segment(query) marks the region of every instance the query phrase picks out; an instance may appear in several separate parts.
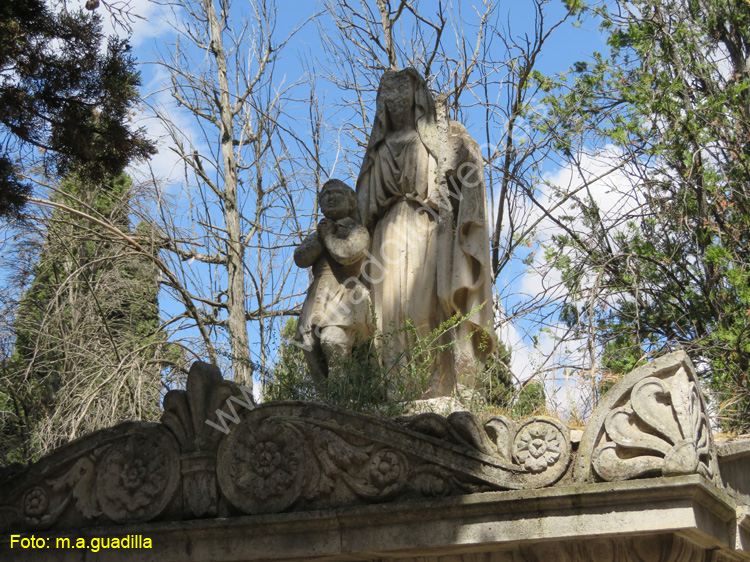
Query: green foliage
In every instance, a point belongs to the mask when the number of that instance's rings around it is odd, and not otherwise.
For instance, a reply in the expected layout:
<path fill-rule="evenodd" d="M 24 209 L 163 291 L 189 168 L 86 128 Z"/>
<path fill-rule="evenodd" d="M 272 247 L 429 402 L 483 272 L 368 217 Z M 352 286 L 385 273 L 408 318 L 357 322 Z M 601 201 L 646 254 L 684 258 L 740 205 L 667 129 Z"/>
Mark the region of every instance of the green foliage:
<path fill-rule="evenodd" d="M 107 231 L 93 222 L 78 218 L 60 209 L 52 214 L 33 272 L 33 279 L 20 301 L 14 323 L 15 335 L 14 350 L 5 353 L 0 374 L 0 432 L 4 439 L 0 454 L 7 461 L 33 459 L 76 435 L 128 419 L 154 420 L 158 418 L 163 369 L 180 363 L 180 350 L 167 344 L 160 326 L 158 299 L 159 284 L 157 267 L 145 256 L 135 254 Z M 131 230 L 129 220 L 131 180 L 122 174 L 102 184 L 92 184 L 72 175 L 59 186 L 57 201 L 108 222 L 135 237 L 149 229 L 144 223 Z"/>
<path fill-rule="evenodd" d="M 131 160 L 146 157 L 154 152 L 154 146 L 145 139 L 143 130 L 131 131 L 128 125 L 128 114 L 138 98 L 139 75 L 135 70 L 128 42 L 114 38 L 102 49 L 103 36 L 98 16 L 82 11 L 63 10 L 54 14 L 44 0 L 14 0 L 0 5 L 0 66 L 3 76 L 0 86 L 0 130 L 4 137 L 0 165 L 0 213 L 16 214 L 29 188 L 18 176 L 15 170 L 17 154 L 29 160 L 36 150 L 44 154 L 43 161 L 47 170 L 63 175 L 74 167 L 90 181 L 99 181 L 120 173 Z"/>
<path fill-rule="evenodd" d="M 544 388 L 542 383 L 537 381 L 532 381 L 523 386 L 516 401 L 513 405 L 511 412 L 511 416 L 516 419 L 520 419 L 528 416 L 544 414 L 546 411 L 546 401 Z"/>
<path fill-rule="evenodd" d="M 290 400 L 317 401 L 349 409 L 391 417 L 403 414 L 406 409 L 423 396 L 438 355 L 456 345 L 456 341 L 448 339 L 453 328 L 462 320 L 454 316 L 427 336 L 419 337 L 415 327 L 409 325 L 404 328 L 376 335 L 372 340 L 355 351 L 352 357 L 345 358 L 334 365 L 330 375 L 322 385 L 316 386 L 309 375 L 302 349 L 291 343 L 297 327 L 297 319 L 288 319 L 283 331 L 283 340 L 276 365 L 266 389 L 265 400 L 271 401 Z M 543 385 L 532 381 L 516 393 L 510 368 L 511 351 L 500 341 L 495 352 L 489 356 L 481 371 L 476 376 L 476 390 L 469 389 L 460 398 L 466 401 L 465 406 L 476 413 L 499 411 L 514 417 L 523 417 L 544 412 L 546 404 Z M 393 340 L 405 335 L 414 343 L 408 358 L 404 355 L 395 358 L 390 366 L 382 365 L 377 350 L 389 346 Z"/>
<path fill-rule="evenodd" d="M 0 217 L 11 217 L 20 215 L 20 211 L 26 199 L 30 192 L 30 186 L 20 181 L 10 160 L 4 157 L 0 157 L 0 187 L 3 190 L 0 195 Z"/>
<path fill-rule="evenodd" d="M 644 200 L 640 212 L 616 228 L 604 224 L 591 200 L 579 199 L 586 231 L 558 236 L 549 256 L 560 270 L 572 298 L 563 318 L 571 324 L 594 326 L 602 349 L 605 375 L 628 372 L 639 360 L 678 348 L 684 349 L 701 365 L 722 408 L 725 429 L 750 430 L 748 380 L 750 365 L 750 198 L 750 72 L 750 3 L 725 0 L 677 1 L 637 0 L 623 4 L 617 15 L 598 9 L 603 31 L 608 34 L 609 55 L 574 66 L 575 84 L 567 94 L 555 98 L 553 108 L 560 123 L 559 147 L 614 145 L 629 162 L 626 172 Z M 579 306 L 582 298 L 598 306 Z"/>
<path fill-rule="evenodd" d="M 297 318 L 288 318 L 281 334 L 282 340 L 277 361 L 272 372 L 269 377 L 269 381 L 265 388 L 264 399 L 268 401 L 300 400 L 307 401 L 316 401 L 316 393 L 313 382 L 308 372 L 304 355 L 302 349 L 292 343 L 298 324 Z"/>
<path fill-rule="evenodd" d="M 498 342 L 496 352 L 489 357 L 479 378 L 481 389 L 480 391 L 489 407 L 506 411 L 511 410 L 514 392 L 513 380 L 510 368 L 511 356 L 510 350 L 502 342 Z"/>
<path fill-rule="evenodd" d="M 475 405 L 476 413 L 487 411 L 508 416 L 514 419 L 520 419 L 534 415 L 543 415 L 547 413 L 545 391 L 542 383 L 532 379 L 518 389 L 514 384 L 513 375 L 510 368 L 511 360 L 511 352 L 502 342 L 498 342 L 498 346 L 495 353 L 489 357 L 480 376 L 479 390 L 483 398 L 483 404 Z"/>
<path fill-rule="evenodd" d="M 317 401 L 353 410 L 391 417 L 403 414 L 409 406 L 422 397 L 428 386 L 430 376 L 441 353 L 446 352 L 459 342 L 450 338 L 453 329 L 465 319 L 457 316 L 447 320 L 427 335 L 420 336 L 416 328 L 409 323 L 406 327 L 375 334 L 373 339 L 356 349 L 351 356 L 339 359 L 330 368 L 329 375 L 321 385 L 315 385 L 308 373 L 302 350 L 290 342 L 296 328 L 296 319 L 289 320 L 283 330 L 285 341 L 282 345 L 277 363 L 266 391 L 265 399 L 270 401 L 285 400 L 306 400 Z M 499 401 L 503 398 L 509 357 L 506 350 L 504 355 L 500 354 L 487 370 L 483 379 L 496 394 Z M 412 343 L 408 353 L 403 353 L 391 359 L 390 364 L 384 364 L 379 358 L 378 350 L 393 348 L 393 340 L 405 337 Z"/>

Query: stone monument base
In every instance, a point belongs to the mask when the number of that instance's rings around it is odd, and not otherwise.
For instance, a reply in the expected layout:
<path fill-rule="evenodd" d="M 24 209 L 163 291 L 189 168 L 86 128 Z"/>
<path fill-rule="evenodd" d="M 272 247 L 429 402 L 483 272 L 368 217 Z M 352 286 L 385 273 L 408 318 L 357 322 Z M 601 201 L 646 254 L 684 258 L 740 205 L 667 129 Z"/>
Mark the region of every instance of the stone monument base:
<path fill-rule="evenodd" d="M 204 562 L 291 561 L 509 562 L 716 562 L 749 560 L 750 522 L 747 507 L 739 505 L 725 492 L 696 475 L 614 483 L 598 483 L 533 490 L 479 493 L 468 496 L 299 513 L 291 513 L 173 522 L 159 522 L 61 532 L 33 533 L 52 547 L 32 551 L 10 546 L 7 534 L 1 539 L 0 552 L 4 561 L 56 562 L 90 560 L 155 562 L 184 561 Z M 54 546 L 59 538 L 90 539 L 104 537 L 138 536 L 151 541 L 151 548 L 129 549 L 101 549 L 96 553 L 82 549 L 59 549 Z"/>
<path fill-rule="evenodd" d="M 559 420 L 537 416 L 517 421 L 496 415 L 482 420 L 468 412 L 426 413 L 388 420 L 313 403 L 284 402 L 255 405 L 239 386 L 223 379 L 215 367 L 197 362 L 189 374 L 186 390 L 171 391 L 165 396 L 162 423 L 129 422 L 82 437 L 30 466 L 0 471 L 0 561 L 49 562 L 104 560 L 111 562 L 387 561 L 420 562 L 750 562 L 750 437 L 714 441 L 695 370 L 684 353 L 661 357 L 624 377 L 605 395 L 583 431 L 575 435 Z"/>

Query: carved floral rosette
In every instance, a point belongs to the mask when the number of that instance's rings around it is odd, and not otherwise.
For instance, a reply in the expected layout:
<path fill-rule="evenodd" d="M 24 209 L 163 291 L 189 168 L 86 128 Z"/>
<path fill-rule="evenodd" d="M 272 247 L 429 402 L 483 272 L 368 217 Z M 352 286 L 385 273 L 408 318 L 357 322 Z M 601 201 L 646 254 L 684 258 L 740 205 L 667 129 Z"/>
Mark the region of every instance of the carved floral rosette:
<path fill-rule="evenodd" d="M 178 456 L 174 441 L 163 430 L 155 428 L 149 431 L 145 429 L 130 435 L 124 440 L 110 447 L 96 468 L 96 497 L 103 513 L 117 523 L 147 521 L 158 515 L 166 506 L 174 495 L 178 482 Z"/>
<path fill-rule="evenodd" d="M 700 474 L 713 482 L 720 478 L 708 415 L 694 368 L 685 353 L 678 352 L 657 359 L 625 376 L 607 393 L 590 420 L 582 439 L 574 476 L 580 482 L 601 480 L 608 481 L 627 480 L 644 476 L 670 476 L 692 474 Z"/>
<path fill-rule="evenodd" d="M 394 498 L 435 497 L 489 490 L 534 488 L 552 484 L 562 476 L 570 462 L 570 443 L 566 427 L 555 420 L 535 418 L 517 424 L 503 418 L 494 418 L 484 427 L 469 413 L 458 413 L 446 418 L 431 413 L 394 422 L 320 405 L 297 403 L 264 404 L 245 414 L 241 422 L 232 428 L 218 447 L 217 474 L 221 492 L 240 513 L 274 513 L 288 510 L 317 509 L 360 503 L 385 501 Z"/>
<path fill-rule="evenodd" d="M 177 446 L 171 434 L 162 425 L 143 422 L 128 422 L 107 430 L 97 432 L 66 445 L 29 468 L 8 485 L 10 493 L 0 498 L 0 527 L 21 530 L 47 529 L 54 526 L 79 527 L 116 523 L 143 522 L 151 520 L 161 514 L 174 497 L 179 480 L 179 464 Z"/>

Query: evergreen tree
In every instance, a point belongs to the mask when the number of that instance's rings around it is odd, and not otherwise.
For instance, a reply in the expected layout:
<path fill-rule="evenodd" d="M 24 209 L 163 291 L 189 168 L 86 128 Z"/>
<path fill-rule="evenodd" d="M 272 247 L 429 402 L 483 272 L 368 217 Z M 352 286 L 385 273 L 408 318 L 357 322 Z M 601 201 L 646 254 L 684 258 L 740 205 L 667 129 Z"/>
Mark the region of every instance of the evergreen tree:
<path fill-rule="evenodd" d="M 316 393 L 302 349 L 292 343 L 298 323 L 298 318 L 288 318 L 281 334 L 281 340 L 277 360 L 268 381 L 264 388 L 264 399 L 268 401 L 295 400 L 316 400 Z"/>
<path fill-rule="evenodd" d="M 593 61 L 575 66 L 576 78 L 566 95 L 549 98 L 560 123 L 559 150 L 570 155 L 576 151 L 576 138 L 590 148 L 593 140 L 613 148 L 628 162 L 623 168 L 643 204 L 619 221 L 605 220 L 592 198 L 572 197 L 582 211 L 582 229 L 556 237 L 547 257 L 561 270 L 571 296 L 563 316 L 571 326 L 591 326 L 604 353 L 604 370 L 612 374 L 626 372 L 648 357 L 684 348 L 711 383 L 727 429 L 747 430 L 750 426 L 750 260 L 750 2 L 723 0 L 635 0 L 619 3 L 616 14 L 602 8 L 597 11 L 611 48 L 609 56 L 596 55 Z"/>
<path fill-rule="evenodd" d="M 488 359 L 485 365 L 481 379 L 484 397 L 490 407 L 496 408 L 502 411 L 511 409 L 514 396 L 514 391 L 513 376 L 510 368 L 511 360 L 511 352 L 502 341 L 498 341 L 497 349 Z"/>
<path fill-rule="evenodd" d="M 537 381 L 531 381 L 521 388 L 518 398 L 512 408 L 511 413 L 515 419 L 522 419 L 529 416 L 536 415 L 542 415 L 546 413 L 546 399 L 544 387 L 542 383 Z"/>
<path fill-rule="evenodd" d="M 82 433 L 129 419 L 158 419 L 162 369 L 179 361 L 179 353 L 166 343 L 160 325 L 158 301 L 159 277 L 155 265 L 146 256 L 135 254 L 99 225 L 58 209 L 51 216 L 34 270 L 34 277 L 18 308 L 15 324 L 16 335 L 14 356 L 2 366 L 9 391 L 0 393 L 0 407 L 6 411 L 0 424 L 6 446 L 3 456 L 8 460 L 29 460 Z M 145 240 L 150 238 L 147 225 L 129 226 L 131 180 L 123 174 L 101 184 L 95 184 L 71 174 L 61 185 L 55 201 L 101 220 L 132 236 Z"/>
<path fill-rule="evenodd" d="M 88 12 L 63 9 L 54 14 L 45 0 L 15 0 L 0 3 L 0 134 L 3 138 L 0 153 L 0 216 L 17 214 L 31 186 L 19 175 L 19 168 L 40 160 L 47 172 L 63 175 L 75 165 L 84 165 L 77 173 L 86 175 L 88 179 L 102 182 L 106 177 L 119 174 L 130 161 L 154 153 L 154 146 L 144 138 L 143 130 L 131 131 L 128 125 L 128 114 L 136 100 L 139 80 L 127 41 L 111 38 L 104 53 L 101 47 L 104 40 L 99 17 Z"/>

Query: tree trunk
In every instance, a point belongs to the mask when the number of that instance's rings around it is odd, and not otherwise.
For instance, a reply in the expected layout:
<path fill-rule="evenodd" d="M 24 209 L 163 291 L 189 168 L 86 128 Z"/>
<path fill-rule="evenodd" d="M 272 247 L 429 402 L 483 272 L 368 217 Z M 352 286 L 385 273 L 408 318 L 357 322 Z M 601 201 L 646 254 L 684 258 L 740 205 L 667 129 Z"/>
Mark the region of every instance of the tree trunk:
<path fill-rule="evenodd" d="M 222 194 L 225 224 L 227 232 L 225 252 L 227 263 L 227 306 L 231 356 L 235 381 L 251 388 L 253 374 L 245 312 L 245 284 L 243 264 L 244 260 L 244 250 L 241 232 L 240 215 L 237 198 L 238 169 L 233 146 L 233 123 L 234 113 L 230 96 L 227 74 L 228 69 L 222 46 L 222 25 L 218 18 L 213 0 L 204 0 L 205 10 L 209 19 L 211 38 L 211 49 L 216 61 L 219 87 L 220 139 L 224 177 L 224 189 Z"/>

